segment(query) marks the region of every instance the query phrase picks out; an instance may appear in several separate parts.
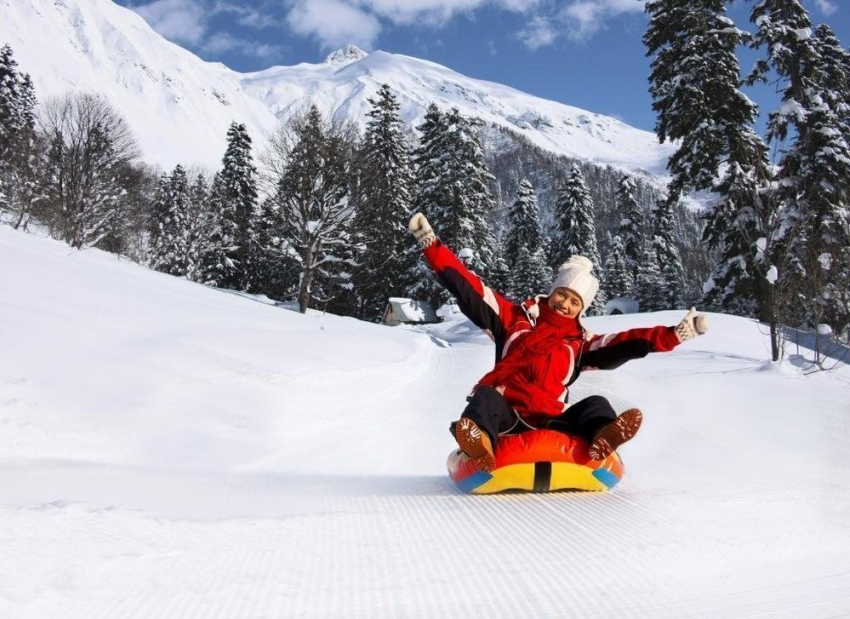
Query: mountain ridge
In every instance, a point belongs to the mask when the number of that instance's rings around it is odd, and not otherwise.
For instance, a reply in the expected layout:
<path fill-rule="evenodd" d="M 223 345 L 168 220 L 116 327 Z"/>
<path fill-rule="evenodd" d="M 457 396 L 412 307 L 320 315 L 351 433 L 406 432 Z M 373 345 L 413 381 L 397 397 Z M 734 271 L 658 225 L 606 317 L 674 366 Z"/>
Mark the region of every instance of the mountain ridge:
<path fill-rule="evenodd" d="M 661 176 L 673 146 L 658 144 L 654 134 L 628 126 L 613 118 L 531 95 L 505 85 L 467 77 L 434 62 L 380 50 L 367 53 L 351 45 L 329 54 L 323 63 L 273 66 L 258 72 L 239 73 L 218 62 L 206 61 L 155 33 L 139 15 L 108 0 L 0 0 L 5 18 L 0 24 L 0 42 L 10 44 L 21 71 L 31 74 L 40 102 L 72 90 L 100 91 L 128 121 L 138 140 L 145 160 L 168 169 L 178 163 L 217 168 L 224 150 L 227 127 L 233 121 L 245 123 L 259 152 L 279 122 L 315 103 L 327 116 L 344 117 L 363 129 L 370 100 L 386 82 L 399 98 L 402 118 L 412 126 L 419 125 L 430 102 L 444 108 L 457 107 L 463 114 L 512 131 L 550 153 Z"/>

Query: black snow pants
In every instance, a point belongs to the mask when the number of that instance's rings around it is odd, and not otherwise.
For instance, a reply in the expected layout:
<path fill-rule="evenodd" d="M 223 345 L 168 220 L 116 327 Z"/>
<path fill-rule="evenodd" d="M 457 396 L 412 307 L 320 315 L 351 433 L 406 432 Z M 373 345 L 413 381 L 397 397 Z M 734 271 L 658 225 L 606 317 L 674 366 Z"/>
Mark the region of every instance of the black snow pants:
<path fill-rule="evenodd" d="M 460 417 L 470 419 L 486 432 L 495 446 L 498 435 L 524 432 L 535 428 L 522 420 L 512 408 L 502 394 L 492 387 L 482 386 L 477 389 L 473 395 L 468 398 L 469 403 Z M 583 399 L 568 407 L 564 413 L 547 421 L 541 428 L 550 429 L 579 436 L 591 442 L 597 430 L 616 418 L 616 413 L 606 398 L 597 394 Z"/>

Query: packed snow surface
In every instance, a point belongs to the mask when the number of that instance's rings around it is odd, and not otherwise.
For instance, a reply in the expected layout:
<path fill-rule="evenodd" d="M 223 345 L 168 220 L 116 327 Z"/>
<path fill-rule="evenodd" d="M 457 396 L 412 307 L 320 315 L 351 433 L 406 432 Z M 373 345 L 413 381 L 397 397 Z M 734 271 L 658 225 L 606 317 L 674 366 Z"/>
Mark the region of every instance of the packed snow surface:
<path fill-rule="evenodd" d="M 847 618 L 850 612 L 850 370 L 844 364 L 829 372 L 804 373 L 801 356 L 777 365 L 768 363 L 767 339 L 756 322 L 712 314 L 710 332 L 670 353 L 653 355 L 610 372 L 587 372 L 580 378 L 574 395 L 607 394 L 618 408 L 638 404 L 646 415 L 639 437 L 621 449 L 628 472 L 613 492 L 464 496 L 449 480 L 443 467 L 453 444 L 447 424 L 459 414 L 471 385 L 492 365 L 492 343 L 456 314 L 437 326 L 390 328 L 317 313 L 304 316 L 261 299 L 215 290 L 148 270 L 97 250 L 73 251 L 61 243 L 0 227 L 2 351 L 0 360 L 0 615 L 6 619 L 60 617 L 348 618 L 449 617 L 526 618 Z M 588 319 L 595 333 L 678 321 L 684 311 Z"/>

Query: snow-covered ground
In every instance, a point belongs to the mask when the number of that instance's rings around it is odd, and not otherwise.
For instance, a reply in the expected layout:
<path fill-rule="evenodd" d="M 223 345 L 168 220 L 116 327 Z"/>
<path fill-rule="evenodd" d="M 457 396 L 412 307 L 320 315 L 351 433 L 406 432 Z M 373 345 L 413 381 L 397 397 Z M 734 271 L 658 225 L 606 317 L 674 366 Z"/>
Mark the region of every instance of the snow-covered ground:
<path fill-rule="evenodd" d="M 615 371 L 583 374 L 574 396 L 605 393 L 620 407 L 639 405 L 646 414 L 640 436 L 620 450 L 628 469 L 614 492 L 464 496 L 452 485 L 443 468 L 454 443 L 446 427 L 459 414 L 468 390 L 493 361 L 490 341 L 461 319 L 425 329 L 383 327 L 328 315 L 304 315 L 150 271 L 96 250 L 73 251 L 63 244 L 0 227 L 0 616 L 6 618 L 294 618 L 298 617 L 709 618 L 845 618 L 850 610 L 850 367 L 804 375 L 794 361 L 769 365 L 766 338 L 751 320 L 713 314 L 710 333 L 670 353 L 632 362 Z M 682 311 L 588 319 L 595 332 L 679 321 Z"/>

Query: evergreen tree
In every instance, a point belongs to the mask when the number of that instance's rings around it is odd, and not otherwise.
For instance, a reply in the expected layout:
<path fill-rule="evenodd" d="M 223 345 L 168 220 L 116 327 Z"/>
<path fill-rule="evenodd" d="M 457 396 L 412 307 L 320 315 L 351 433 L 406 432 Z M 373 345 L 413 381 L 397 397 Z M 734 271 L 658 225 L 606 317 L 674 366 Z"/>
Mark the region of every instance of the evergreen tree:
<path fill-rule="evenodd" d="M 488 285 L 508 296 L 510 295 L 511 279 L 511 270 L 505 257 L 504 244 L 496 242 L 494 246 L 493 261 L 489 268 Z"/>
<path fill-rule="evenodd" d="M 233 244 L 226 250 L 229 263 L 236 267 L 218 284 L 223 287 L 240 290 L 251 290 L 257 276 L 255 272 L 255 254 L 257 250 L 257 241 L 254 227 L 256 215 L 258 195 L 256 176 L 257 171 L 252 161 L 251 147 L 252 141 L 244 124 L 232 122 L 227 133 L 227 147 L 222 160 L 222 167 L 220 179 L 221 186 L 222 214 L 225 219 L 221 224 L 226 228 L 231 226 L 227 236 L 232 236 Z"/>
<path fill-rule="evenodd" d="M 211 233 L 214 228 L 209 211 L 209 188 L 204 174 L 198 173 L 188 191 L 188 208 L 186 250 L 186 277 L 192 281 L 200 281 L 203 255 L 205 254 L 210 239 Z"/>
<path fill-rule="evenodd" d="M 645 220 L 643 212 L 635 196 L 635 183 L 633 178 L 629 176 L 623 176 L 619 182 L 615 198 L 616 205 L 620 218 L 617 234 L 623 245 L 624 252 L 623 256 L 626 266 L 631 278 L 629 289 L 635 289 L 642 266 L 645 242 Z"/>
<path fill-rule="evenodd" d="M 159 178 L 157 189 L 152 200 L 148 225 L 149 240 L 148 257 L 148 264 L 151 268 L 159 270 L 159 265 L 167 251 L 166 246 L 167 236 L 165 230 L 169 220 L 169 178 L 166 173 L 162 173 Z"/>
<path fill-rule="evenodd" d="M 450 219 L 440 219 L 447 213 L 440 207 L 448 202 L 449 194 L 441 177 L 446 156 L 445 147 L 446 136 L 448 129 L 445 116 L 433 102 L 428 107 L 422 124 L 416 128 L 420 133 L 419 146 L 413 151 L 414 178 L 416 189 L 414 197 L 414 211 L 423 212 L 436 227 L 435 230 L 447 227 L 450 223 Z"/>
<path fill-rule="evenodd" d="M 428 106 L 423 122 L 417 129 L 420 133 L 419 146 L 413 151 L 414 181 L 415 190 L 413 211 L 424 213 L 438 235 L 443 235 L 442 231 L 450 229 L 451 221 L 446 210 L 441 206 L 449 203 L 448 187 L 443 181 L 442 174 L 445 164 L 445 139 L 447 132 L 446 116 L 433 103 Z M 408 295 L 419 300 L 429 301 L 436 306 L 448 301 L 450 296 L 436 278 L 424 259 L 420 258 L 414 264 L 411 271 L 411 283 L 408 289 Z M 461 248 L 453 248 L 457 252 Z"/>
<path fill-rule="evenodd" d="M 547 266 L 542 244 L 542 234 L 539 219 L 539 211 L 536 197 L 532 185 L 527 179 L 523 179 L 520 184 L 513 204 L 509 212 L 510 228 L 506 236 L 504 258 L 511 267 L 511 273 L 509 293 L 516 299 L 523 299 L 538 294 L 547 292 L 552 279 L 551 269 Z"/>
<path fill-rule="evenodd" d="M 656 133 L 661 141 L 676 140 L 679 146 L 667 165 L 672 175 L 668 199 L 672 205 L 687 191 L 712 190 L 719 196 L 707 213 L 704 239 L 720 260 L 706 286 L 708 302 L 730 311 L 758 311 L 768 319 L 774 308 L 765 276 L 769 267 L 756 250 L 756 240 L 770 236 L 774 210 L 772 202 L 764 195 L 771 179 L 765 145 L 752 128 L 757 111 L 755 105 L 739 91 L 741 82 L 736 49 L 746 37 L 724 14 L 724 0 L 651 0 L 644 6 L 651 19 L 643 40 L 650 55 L 654 54 L 650 79 L 653 108 L 658 114 Z M 722 166 L 725 174 L 718 180 Z"/>
<path fill-rule="evenodd" d="M 178 164 L 170 176 L 162 175 L 152 211 L 153 223 L 151 230 L 151 244 L 152 248 L 151 265 L 156 270 L 174 275 L 186 275 L 189 269 L 189 255 L 190 199 L 188 179 L 184 168 Z"/>
<path fill-rule="evenodd" d="M 488 184 L 494 179 L 485 166 L 476 123 L 462 116 L 457 109 L 453 109 L 446 115 L 441 114 L 434 106 L 430 106 L 424 124 L 419 128 L 422 133 L 421 144 L 414 154 L 417 184 L 416 209 L 424 212 L 442 240 L 456 251 L 468 247 L 479 258 L 481 267 L 479 275 L 487 278 L 494 259 L 494 236 L 490 220 L 493 203 Z M 438 304 L 448 298 L 431 277 L 425 277 L 420 265 L 420 276 L 411 287 L 412 294 Z"/>
<path fill-rule="evenodd" d="M 587 311 L 588 315 L 599 315 L 604 313 L 605 295 L 603 286 L 604 278 L 596 239 L 593 202 L 581 171 L 577 164 L 573 163 L 559 192 L 554 215 L 556 221 L 557 233 L 551 244 L 550 264 L 556 269 L 574 255 L 581 255 L 588 258 L 594 264 L 596 275 L 600 280 L 600 290 L 591 306 Z"/>
<path fill-rule="evenodd" d="M 642 266 L 635 287 L 635 292 L 642 312 L 657 311 L 663 309 L 668 309 L 663 302 L 663 286 L 662 277 L 655 251 L 651 244 L 647 244 L 643 254 L 641 262 Z"/>
<path fill-rule="evenodd" d="M 352 210 L 349 204 L 349 178 L 352 143 L 340 126 L 326 123 L 316 106 L 311 106 L 305 115 L 294 119 L 290 125 L 293 136 L 293 144 L 278 184 L 277 198 L 283 218 L 284 250 L 297 261 L 300 272 L 298 296 L 299 309 L 304 314 L 313 301 L 329 301 L 343 288 L 351 286 L 349 268 L 352 264 L 352 237 L 351 230 Z"/>
<path fill-rule="evenodd" d="M 462 116 L 454 107 L 446 117 L 447 128 L 445 137 L 446 155 L 440 181 L 448 190 L 448 217 L 449 225 L 444 236 L 449 246 L 457 248 L 471 248 L 479 258 L 485 278 L 492 262 L 495 240 L 490 219 L 494 201 L 487 185 L 494 179 L 486 167 L 478 134 L 479 126 L 476 122 Z"/>
<path fill-rule="evenodd" d="M 846 333 L 850 324 L 850 288 L 842 274 L 850 273 L 850 216 L 848 190 L 850 179 L 850 158 L 846 154 L 846 149 L 850 142 L 850 52 L 842 46 L 833 32 L 826 24 L 816 27 L 814 40 L 820 59 L 821 95 L 832 116 L 825 123 L 818 117 L 825 112 L 819 109 L 811 124 L 817 129 L 819 125 L 827 140 L 836 143 L 834 152 L 824 147 L 817 148 L 815 157 L 822 167 L 827 185 L 818 187 L 817 191 L 827 191 L 829 183 L 834 183 L 833 194 L 824 202 L 821 198 L 825 196 L 811 196 L 815 204 L 814 215 L 810 220 L 812 227 L 820 233 L 824 245 L 826 257 L 817 262 L 826 281 L 816 300 L 823 311 L 823 321 L 831 325 L 836 333 Z"/>
<path fill-rule="evenodd" d="M 683 290 L 684 286 L 683 269 L 680 255 L 675 243 L 674 224 L 672 205 L 666 200 L 659 200 L 654 211 L 653 232 L 653 246 L 659 267 L 660 283 L 658 305 L 659 309 L 674 309 L 684 307 Z"/>
<path fill-rule="evenodd" d="M 760 60 L 750 77 L 751 81 L 766 81 L 772 69 L 783 86 L 781 107 L 771 112 L 768 121 L 768 138 L 779 145 L 782 153 L 774 198 L 781 208 L 779 229 L 774 246 L 782 250 L 771 257 L 780 265 L 778 289 L 795 291 L 797 299 L 789 305 L 803 308 L 803 312 L 793 318 L 813 326 L 828 317 L 833 324 L 846 323 L 849 311 L 834 293 L 836 286 L 846 286 L 846 272 L 836 271 L 834 265 L 840 264 L 844 250 L 850 242 L 848 203 L 850 199 L 850 90 L 849 79 L 850 57 L 827 26 L 818 27 L 813 36 L 800 36 L 811 31 L 812 24 L 805 9 L 795 0 L 763 0 L 754 7 L 751 19 L 758 27 L 752 46 L 767 48 L 767 57 Z"/>
<path fill-rule="evenodd" d="M 237 228 L 234 205 L 231 201 L 225 199 L 225 189 L 221 170 L 215 174 L 210 188 L 207 209 L 209 219 L 208 230 L 209 237 L 201 256 L 201 264 L 199 281 L 207 285 L 222 288 L 233 288 L 235 282 L 239 280 L 239 266 L 232 258 L 236 253 Z"/>
<path fill-rule="evenodd" d="M 409 287 L 412 268 L 418 256 L 415 247 L 411 246 L 407 229 L 407 223 L 411 215 L 413 180 L 410 159 L 410 150 L 399 113 L 400 105 L 388 86 L 383 84 L 376 99 L 369 99 L 371 108 L 367 115 L 369 119 L 359 154 L 354 226 L 358 243 L 363 249 L 354 278 L 355 287 L 361 303 L 361 317 L 379 321 L 389 297 L 402 295 Z"/>
<path fill-rule="evenodd" d="M 256 257 L 256 271 L 258 278 L 254 288 L 270 297 L 280 299 L 289 297 L 294 293 L 298 275 L 297 263 L 284 251 L 284 241 L 283 237 L 284 225 L 282 210 L 279 201 L 273 198 L 267 198 L 261 203 L 256 223 L 256 231 L 258 246 L 258 251 Z"/>
<path fill-rule="evenodd" d="M 15 227 L 25 226 L 37 201 L 42 198 L 38 175 L 40 154 L 35 127 L 35 116 L 36 96 L 29 75 L 18 71 L 11 47 L 7 44 L 0 48 L 0 209 L 16 214 Z"/>
<path fill-rule="evenodd" d="M 627 265 L 625 257 L 625 249 L 622 241 L 620 235 L 615 235 L 612 239 L 609 245 L 609 252 L 605 262 L 604 268 L 606 288 L 606 296 L 610 299 L 620 297 L 632 297 L 633 293 L 633 276 Z"/>

